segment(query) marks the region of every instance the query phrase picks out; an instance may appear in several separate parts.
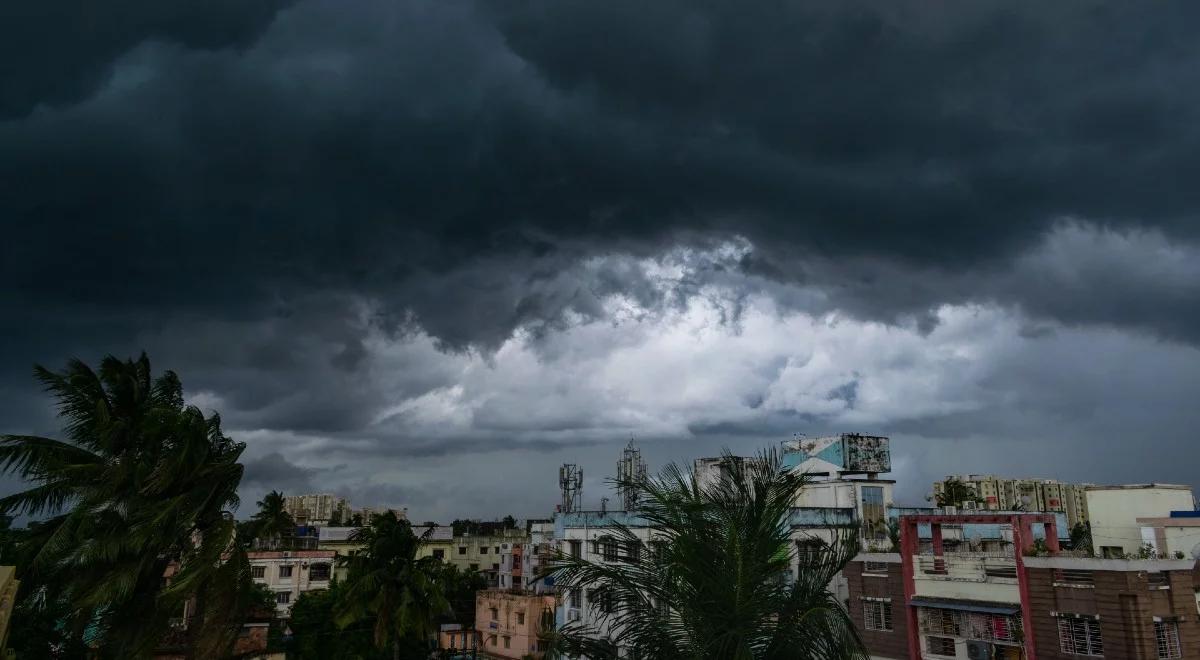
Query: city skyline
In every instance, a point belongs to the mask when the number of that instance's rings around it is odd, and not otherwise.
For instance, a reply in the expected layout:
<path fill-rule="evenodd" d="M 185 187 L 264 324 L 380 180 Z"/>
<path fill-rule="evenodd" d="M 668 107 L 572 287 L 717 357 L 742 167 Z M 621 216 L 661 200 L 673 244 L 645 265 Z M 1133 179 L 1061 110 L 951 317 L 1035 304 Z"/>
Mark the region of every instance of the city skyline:
<path fill-rule="evenodd" d="M 130 3 L 124 11 L 88 16 L 87 33 L 65 3 L 36 4 L 0 25 L 0 52 L 11 62 L 0 98 L 0 316 L 0 413 L 4 432 L 61 437 L 58 421 L 30 368 L 148 353 L 156 370 L 175 369 L 190 403 L 221 414 L 226 434 L 246 444 L 241 514 L 266 491 L 340 493 L 357 503 L 408 507 L 412 520 L 541 515 L 557 502 L 556 468 L 567 461 L 584 467 L 584 503 L 596 507 L 622 447 L 634 437 L 651 470 L 729 449 L 743 455 L 793 437 L 855 431 L 892 437 L 897 500 L 922 503 L 936 479 L 969 472 L 1105 483 L 1167 482 L 1198 486 L 1200 407 L 1200 201 L 1189 181 L 1200 164 L 1197 4 L 1171 2 L 1152 13 L 1114 5 L 1045 7 L 1045 3 L 799 2 L 777 7 L 666 2 L 652 8 L 571 2 L 537 5 L 283 0 L 258 3 Z M 5 476 L 0 492 L 21 488 Z"/>

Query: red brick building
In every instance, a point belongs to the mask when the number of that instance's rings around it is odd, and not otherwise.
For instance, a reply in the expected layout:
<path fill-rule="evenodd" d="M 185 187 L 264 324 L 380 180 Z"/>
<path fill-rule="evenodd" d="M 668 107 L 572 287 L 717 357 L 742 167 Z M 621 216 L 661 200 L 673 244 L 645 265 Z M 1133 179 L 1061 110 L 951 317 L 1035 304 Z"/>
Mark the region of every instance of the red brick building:
<path fill-rule="evenodd" d="M 874 658 L 944 660 L 1082 660 L 1090 658 L 1141 660 L 1200 658 L 1200 622 L 1197 605 L 1197 573 L 1192 560 L 1133 560 L 1067 556 L 1059 551 L 1052 517 L 1038 513 L 997 516 L 907 516 L 902 519 L 902 553 L 861 554 L 846 567 L 850 613 Z M 1006 552 L 944 551 L 940 544 L 941 527 L 966 524 L 1001 525 L 1012 542 Z M 917 528 L 929 526 L 930 550 L 918 552 Z M 1032 556 L 1037 526 L 1043 526 L 1045 545 L 1038 543 L 1039 556 Z"/>

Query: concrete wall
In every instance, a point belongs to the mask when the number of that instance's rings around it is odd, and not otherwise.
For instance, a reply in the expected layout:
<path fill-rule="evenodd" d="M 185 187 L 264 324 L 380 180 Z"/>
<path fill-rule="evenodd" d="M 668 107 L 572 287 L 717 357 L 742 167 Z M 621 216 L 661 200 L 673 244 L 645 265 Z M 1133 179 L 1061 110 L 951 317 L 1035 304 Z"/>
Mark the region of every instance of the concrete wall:
<path fill-rule="evenodd" d="M 1136 518 L 1165 517 L 1172 511 L 1193 509 L 1193 497 L 1190 488 L 1160 486 L 1156 487 L 1089 487 L 1086 492 L 1088 509 L 1091 522 L 1093 548 L 1097 556 L 1102 556 L 1102 547 L 1120 548 L 1123 553 L 1136 553 L 1142 544 L 1141 526 Z"/>
<path fill-rule="evenodd" d="M 252 570 L 256 567 L 262 569 L 263 577 L 255 577 L 254 582 L 264 585 L 275 594 L 284 593 L 289 594 L 287 603 L 277 603 L 277 614 L 282 617 L 289 617 L 291 607 L 303 592 L 328 589 L 330 579 L 313 579 L 312 567 L 317 564 L 330 565 L 330 578 L 335 568 L 335 551 L 306 550 L 304 551 L 281 551 L 253 552 L 247 553 Z M 285 578 L 281 575 L 281 567 L 290 567 L 291 575 Z"/>
<path fill-rule="evenodd" d="M 504 658 L 543 657 L 537 637 L 543 610 L 554 608 L 554 597 L 513 593 L 495 590 L 479 591 L 476 598 L 476 618 L 475 627 L 480 636 L 480 650 L 491 656 Z"/>

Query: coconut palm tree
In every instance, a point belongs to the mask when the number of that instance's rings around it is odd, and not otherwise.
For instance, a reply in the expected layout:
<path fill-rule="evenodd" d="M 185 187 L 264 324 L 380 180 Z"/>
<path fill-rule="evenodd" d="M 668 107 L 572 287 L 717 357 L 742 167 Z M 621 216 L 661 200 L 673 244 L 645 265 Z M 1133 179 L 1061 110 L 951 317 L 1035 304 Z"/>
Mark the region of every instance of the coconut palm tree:
<path fill-rule="evenodd" d="M 187 646 L 196 655 L 220 655 L 235 641 L 237 617 L 244 605 L 239 590 L 250 583 L 248 562 L 233 542 L 235 526 L 231 511 L 238 503 L 236 491 L 243 472 L 238 460 L 245 446 L 222 435 L 219 416 L 184 405 L 181 382 L 172 371 L 153 379 L 149 359 L 143 354 L 137 361 L 105 357 L 97 372 L 75 359 L 60 373 L 36 366 L 35 374 L 57 401 L 66 439 L 16 435 L 0 435 L 0 471 L 17 474 L 33 485 L 26 490 L 0 499 L 0 511 L 46 518 L 21 542 L 23 595 L 33 605 L 53 601 L 67 610 L 65 623 L 72 639 L 86 638 L 106 657 L 146 657 L 162 640 L 171 618 L 189 612 Z"/>
<path fill-rule="evenodd" d="M 436 634 L 435 620 L 451 611 L 440 578 L 440 561 L 432 557 L 417 558 L 418 552 L 428 533 L 419 537 L 413 531 L 409 522 L 389 511 L 372 517 L 369 525 L 353 532 L 349 540 L 363 547 L 338 561 L 348 568 L 343 597 L 335 608 L 336 620 L 340 628 L 369 619 L 374 621 L 374 644 L 380 649 L 393 648 L 394 657 L 399 657 L 400 643 L 415 641 L 422 645 Z"/>
<path fill-rule="evenodd" d="M 252 518 L 255 535 L 260 539 L 266 540 L 286 537 L 295 535 L 295 522 L 292 516 L 285 508 L 285 499 L 282 493 L 273 490 L 256 503 L 260 510 Z"/>
<path fill-rule="evenodd" d="M 649 547 L 645 547 L 631 529 L 620 525 L 606 531 L 617 548 L 616 560 L 593 561 L 560 555 L 550 569 L 562 591 L 590 590 L 589 603 L 610 632 L 607 638 L 600 637 L 597 629 L 573 623 L 550 635 L 549 643 L 559 655 L 615 658 L 617 642 L 633 657 L 741 660 L 774 658 L 853 659 L 868 657 L 847 612 L 828 589 L 829 582 L 857 552 L 857 534 L 848 527 L 837 539 L 798 555 L 786 520 L 807 478 L 782 467 L 779 454 L 769 450 L 753 461 L 729 462 L 733 469 L 714 483 L 702 486 L 690 472 L 670 464 L 659 476 L 627 485 L 642 490 L 637 513 L 652 532 Z"/>

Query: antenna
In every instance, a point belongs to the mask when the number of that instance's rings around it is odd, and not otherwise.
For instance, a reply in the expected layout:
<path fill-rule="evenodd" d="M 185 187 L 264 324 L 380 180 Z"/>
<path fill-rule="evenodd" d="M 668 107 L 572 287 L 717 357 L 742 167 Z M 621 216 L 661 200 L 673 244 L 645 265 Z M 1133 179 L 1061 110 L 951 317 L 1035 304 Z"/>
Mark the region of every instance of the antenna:
<path fill-rule="evenodd" d="M 559 483 L 562 495 L 561 511 L 567 513 L 578 511 L 580 507 L 583 476 L 582 470 L 575 464 L 566 463 L 559 468 Z"/>
<path fill-rule="evenodd" d="M 640 449 L 636 448 L 633 438 L 631 438 L 617 464 L 618 497 L 621 503 L 622 509 L 628 511 L 637 509 L 639 497 L 639 485 L 645 481 L 647 477 L 646 465 L 641 456 Z"/>
<path fill-rule="evenodd" d="M 606 497 L 601 497 L 601 514 L 607 514 L 607 504 L 610 498 Z"/>

